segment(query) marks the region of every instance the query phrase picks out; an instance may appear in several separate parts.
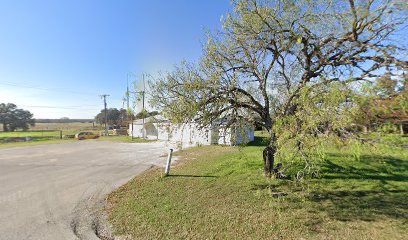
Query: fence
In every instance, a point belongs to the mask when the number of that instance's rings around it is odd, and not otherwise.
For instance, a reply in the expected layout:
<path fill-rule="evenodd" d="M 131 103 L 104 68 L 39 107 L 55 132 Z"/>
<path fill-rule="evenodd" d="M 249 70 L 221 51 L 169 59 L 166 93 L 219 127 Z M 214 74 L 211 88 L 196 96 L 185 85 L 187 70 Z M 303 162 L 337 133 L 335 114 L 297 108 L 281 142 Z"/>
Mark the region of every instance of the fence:
<path fill-rule="evenodd" d="M 62 139 L 63 137 L 63 131 L 59 130 L 33 130 L 31 131 L 26 131 L 4 132 L 0 132 L 0 142 L 12 142 L 31 141 L 47 140 L 52 139 Z"/>

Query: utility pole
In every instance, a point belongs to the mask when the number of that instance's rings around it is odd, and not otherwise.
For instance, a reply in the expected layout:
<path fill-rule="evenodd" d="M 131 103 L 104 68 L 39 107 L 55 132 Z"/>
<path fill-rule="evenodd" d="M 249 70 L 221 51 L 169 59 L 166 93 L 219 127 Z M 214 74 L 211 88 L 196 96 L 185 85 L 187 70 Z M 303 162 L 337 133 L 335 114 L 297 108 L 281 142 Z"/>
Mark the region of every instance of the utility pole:
<path fill-rule="evenodd" d="M 144 80 L 145 74 L 143 74 L 143 91 L 129 91 L 129 89 L 127 86 L 128 103 L 129 106 L 129 94 L 132 93 L 137 94 L 141 94 L 142 96 L 142 114 L 143 118 L 142 123 L 142 138 L 145 138 L 146 134 L 145 133 L 145 78 Z M 132 140 L 133 138 L 133 121 L 132 123 Z"/>
<path fill-rule="evenodd" d="M 143 91 L 141 92 L 142 94 L 142 105 L 143 121 L 143 126 L 142 124 L 143 128 L 142 130 L 143 132 L 143 138 L 145 138 L 145 111 L 145 82 L 144 75 L 145 77 L 144 73 L 142 76 L 143 80 Z"/>
<path fill-rule="evenodd" d="M 128 116 L 128 121 L 130 117 L 130 121 L 129 121 L 131 125 L 131 139 L 133 142 L 133 113 L 130 108 L 130 99 L 129 82 L 129 75 L 130 75 L 128 72 L 127 77 L 127 90 L 126 94 L 127 98 L 127 111 L 130 116 Z"/>
<path fill-rule="evenodd" d="M 106 97 L 110 96 L 111 95 L 104 94 L 99 96 L 102 98 L 103 98 L 104 102 L 105 120 L 105 136 L 108 136 L 108 132 L 107 119 L 107 106 Z"/>

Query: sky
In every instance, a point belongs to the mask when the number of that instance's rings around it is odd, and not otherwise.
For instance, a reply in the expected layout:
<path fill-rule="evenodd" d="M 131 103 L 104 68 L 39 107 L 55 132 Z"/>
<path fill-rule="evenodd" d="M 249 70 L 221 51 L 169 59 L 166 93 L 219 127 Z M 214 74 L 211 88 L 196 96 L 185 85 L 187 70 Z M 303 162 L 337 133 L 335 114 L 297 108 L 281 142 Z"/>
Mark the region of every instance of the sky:
<path fill-rule="evenodd" d="M 12 103 L 33 113 L 35 118 L 94 118 L 103 107 L 102 94 L 109 94 L 107 101 L 108 107 L 122 108 L 128 78 L 130 82 L 135 81 L 140 85 L 143 73 L 153 75 L 161 71 L 170 71 L 174 65 L 183 60 L 197 61 L 200 56 L 206 30 L 215 31 L 221 28 L 221 17 L 231 11 L 230 0 L 132 0 L 111 0 L 60 0 L 56 1 L 48 0 L 24 1 L 20 0 L 6 1 L 0 0 L 0 103 Z M 138 104 L 135 111 L 141 110 Z"/>

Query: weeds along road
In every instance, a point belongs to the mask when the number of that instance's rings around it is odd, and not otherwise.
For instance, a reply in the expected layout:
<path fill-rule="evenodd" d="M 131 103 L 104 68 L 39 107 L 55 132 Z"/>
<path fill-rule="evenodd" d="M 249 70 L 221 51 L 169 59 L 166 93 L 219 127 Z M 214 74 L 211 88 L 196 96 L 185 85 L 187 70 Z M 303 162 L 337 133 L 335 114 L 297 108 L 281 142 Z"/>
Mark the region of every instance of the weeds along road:
<path fill-rule="evenodd" d="M 153 165 L 161 165 L 165 164 L 165 158 L 159 157 L 167 152 L 163 143 L 158 142 L 148 143 L 118 143 L 106 141 L 88 140 L 76 142 L 0 149 L 0 239 L 54 239 L 98 239 L 97 234 L 105 239 L 112 239 L 106 227 L 106 220 L 101 210 L 106 194 L 123 184 L 135 176 L 148 169 Z"/>

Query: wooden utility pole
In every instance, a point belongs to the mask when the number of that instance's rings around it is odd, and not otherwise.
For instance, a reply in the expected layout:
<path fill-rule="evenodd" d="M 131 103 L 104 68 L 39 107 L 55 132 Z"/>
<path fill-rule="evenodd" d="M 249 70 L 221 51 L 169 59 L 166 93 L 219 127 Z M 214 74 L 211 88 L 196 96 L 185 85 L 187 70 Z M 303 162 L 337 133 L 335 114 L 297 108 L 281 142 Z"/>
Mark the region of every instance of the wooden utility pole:
<path fill-rule="evenodd" d="M 127 74 L 127 90 L 126 94 L 127 98 L 127 112 L 129 116 L 128 115 L 128 119 L 131 125 L 131 140 L 133 141 L 133 111 L 131 111 L 130 106 L 130 99 L 129 82 L 129 76 L 132 74 Z M 130 121 L 129 119 L 130 117 Z"/>
<path fill-rule="evenodd" d="M 104 102 L 105 120 L 105 136 L 108 136 L 108 132 L 107 119 L 107 106 L 106 97 L 111 96 L 107 94 L 100 95 L 101 97 L 102 99 L 103 97 Z"/>
<path fill-rule="evenodd" d="M 143 91 L 141 92 L 142 94 L 142 107 L 143 119 L 143 123 L 142 121 L 143 125 L 141 126 L 143 126 L 142 131 L 143 131 L 142 135 L 144 139 L 145 137 L 145 109 L 145 81 L 144 76 L 145 76 L 143 73 Z"/>
<path fill-rule="evenodd" d="M 127 93 L 128 107 L 129 105 L 129 97 L 130 93 L 137 94 L 141 94 L 142 96 L 142 114 L 143 118 L 142 122 L 143 126 L 142 131 L 142 138 L 145 138 L 146 134 L 145 133 L 145 78 L 144 80 L 145 75 L 143 73 L 143 91 L 129 91 L 129 89 L 127 86 Z M 132 139 L 133 137 L 133 120 L 132 122 Z"/>

